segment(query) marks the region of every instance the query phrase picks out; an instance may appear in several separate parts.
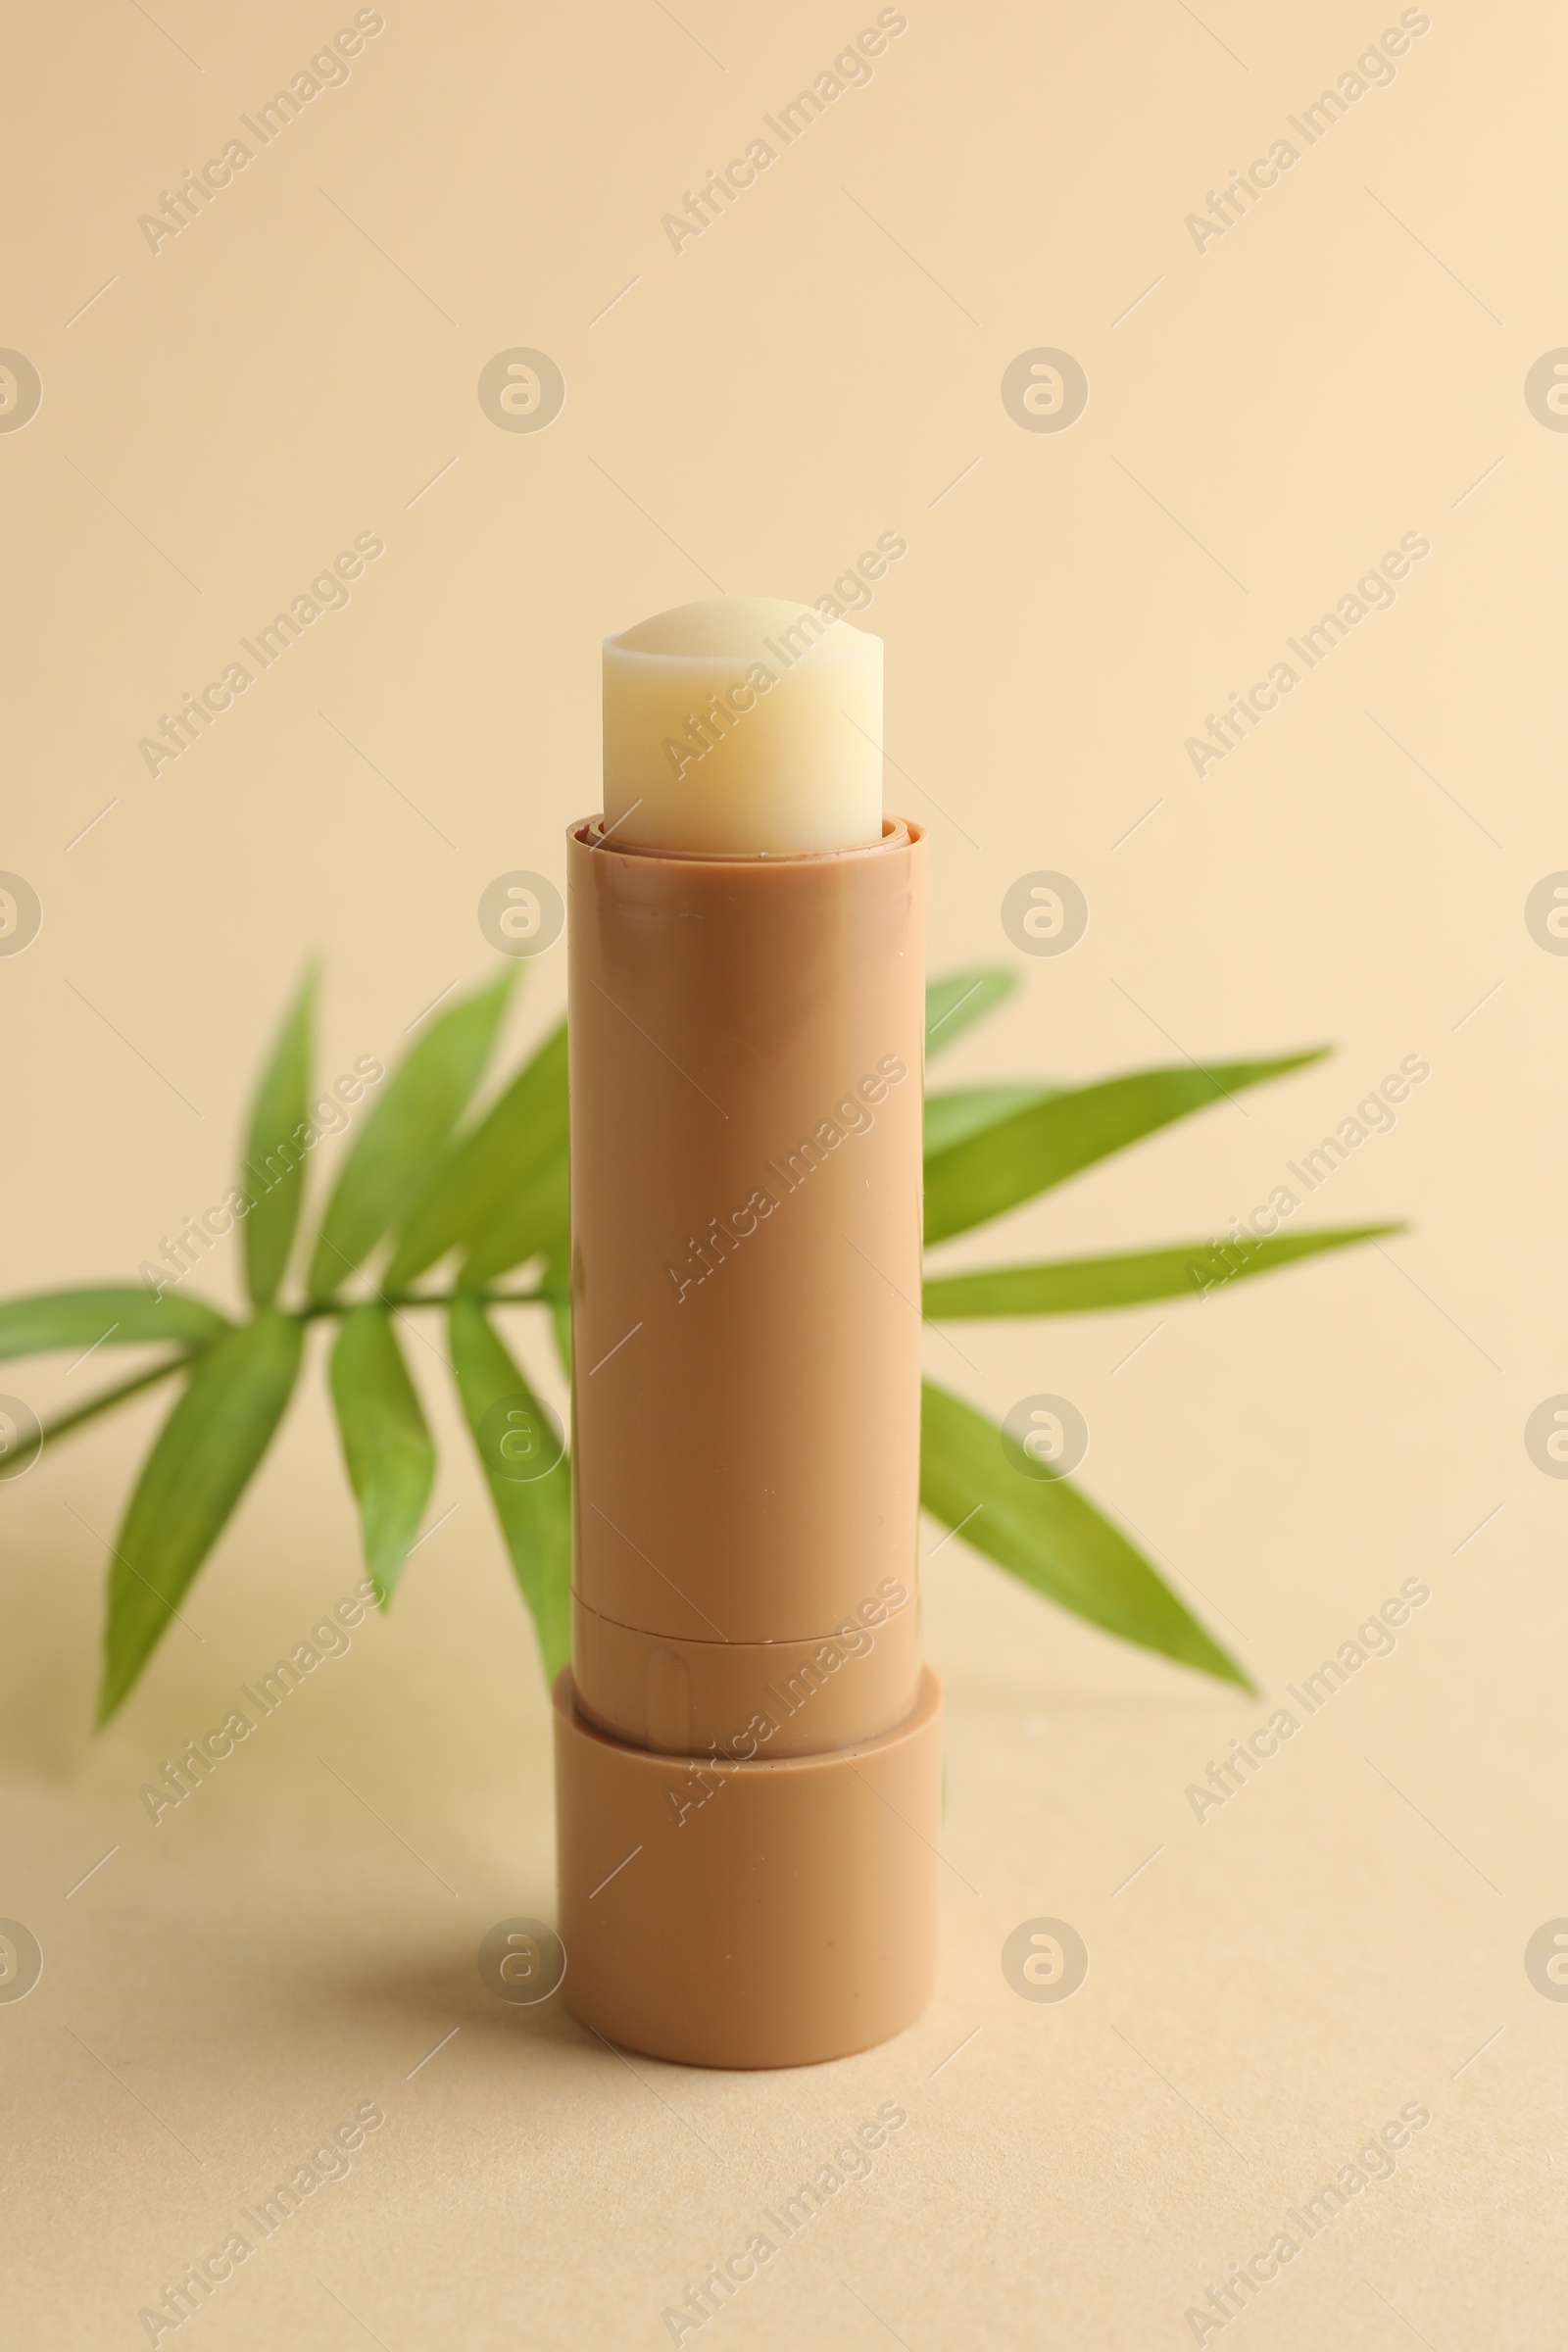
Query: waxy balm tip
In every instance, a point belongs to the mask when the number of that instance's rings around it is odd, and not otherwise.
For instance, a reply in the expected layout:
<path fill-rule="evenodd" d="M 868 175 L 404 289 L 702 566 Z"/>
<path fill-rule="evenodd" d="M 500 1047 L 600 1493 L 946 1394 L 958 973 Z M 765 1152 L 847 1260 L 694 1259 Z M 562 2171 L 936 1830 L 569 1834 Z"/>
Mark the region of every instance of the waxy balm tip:
<path fill-rule="evenodd" d="M 669 853 L 794 856 L 869 846 L 882 838 L 882 640 L 785 599 L 717 598 L 671 609 L 604 641 L 604 822 L 616 844 Z"/>

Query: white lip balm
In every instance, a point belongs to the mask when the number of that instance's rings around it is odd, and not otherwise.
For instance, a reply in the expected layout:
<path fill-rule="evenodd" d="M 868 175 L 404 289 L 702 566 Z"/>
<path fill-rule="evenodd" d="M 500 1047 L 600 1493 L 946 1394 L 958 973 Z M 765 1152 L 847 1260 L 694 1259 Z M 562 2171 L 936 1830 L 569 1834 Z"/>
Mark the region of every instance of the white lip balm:
<path fill-rule="evenodd" d="M 672 609 L 604 641 L 604 817 L 606 830 L 619 845 L 670 852 L 798 855 L 874 845 L 882 836 L 883 645 L 880 639 L 786 600 L 722 597 Z"/>

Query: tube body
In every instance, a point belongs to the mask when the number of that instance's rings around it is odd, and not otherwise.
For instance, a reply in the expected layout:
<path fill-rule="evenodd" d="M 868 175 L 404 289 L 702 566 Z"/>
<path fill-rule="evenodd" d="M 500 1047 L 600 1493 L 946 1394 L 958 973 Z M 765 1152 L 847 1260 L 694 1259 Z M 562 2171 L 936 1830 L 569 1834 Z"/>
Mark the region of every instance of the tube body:
<path fill-rule="evenodd" d="M 646 1746 L 727 1751 L 757 1712 L 774 1720 L 768 1753 L 816 1751 L 891 1726 L 912 1705 L 919 1662 L 915 1583 L 919 1405 L 923 840 L 899 826 L 876 849 L 785 859 L 668 857 L 571 840 L 570 1003 L 575 1496 L 574 1644 L 579 1704 L 602 1726 Z"/>
<path fill-rule="evenodd" d="M 562 1920 L 568 2004 L 609 2038 L 690 2063 L 761 2066 L 801 2063 L 873 2045 L 920 2014 L 934 1975 L 941 1691 L 920 1658 L 917 1580 L 924 877 L 921 829 L 889 819 L 878 846 L 784 858 L 624 851 L 591 819 L 568 837 L 574 1466 L 573 1661 L 557 1690 Z"/>

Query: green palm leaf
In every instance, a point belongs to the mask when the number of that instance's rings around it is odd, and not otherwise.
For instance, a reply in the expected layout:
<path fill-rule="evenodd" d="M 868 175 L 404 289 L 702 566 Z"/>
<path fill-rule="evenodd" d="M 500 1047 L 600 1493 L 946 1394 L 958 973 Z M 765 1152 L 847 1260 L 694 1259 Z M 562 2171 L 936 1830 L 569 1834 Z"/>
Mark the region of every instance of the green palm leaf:
<path fill-rule="evenodd" d="M 948 975 L 928 983 L 926 994 L 925 1028 L 925 1052 L 927 1060 L 950 1045 L 966 1029 L 998 1006 L 1017 985 L 1014 973 L 1003 967 L 987 967 Z"/>
<path fill-rule="evenodd" d="M 539 1254 L 564 1257 L 569 1246 L 569 1178 L 567 1154 L 564 1150 L 531 1176 L 521 1181 L 506 1205 L 486 1229 L 465 1262 L 462 1279 L 465 1286 L 478 1286 Z"/>
<path fill-rule="evenodd" d="M 308 1302 L 288 1312 L 276 1304 L 299 1236 L 306 1153 L 318 1139 L 310 1104 L 314 975 L 306 975 L 275 1042 L 248 1121 L 244 1272 L 256 1318 L 240 1327 L 183 1290 L 101 1283 L 0 1302 L 0 1357 L 169 1343 L 129 1379 L 73 1403 L 43 1435 L 52 1441 L 165 1380 L 181 1391 L 140 1472 L 119 1530 L 110 1576 L 99 1722 L 122 1704 L 261 1462 L 293 1392 L 310 1320 L 342 1317 L 328 1374 L 345 1464 L 359 1506 L 365 1555 L 383 1606 L 401 1576 L 433 1489 L 436 1450 L 394 1324 L 410 1305 L 446 1306 L 458 1395 L 549 1676 L 567 1660 L 570 1640 L 571 1471 L 533 1390 L 489 1317 L 492 1282 L 530 1260 L 539 1272 L 520 1295 L 545 1309 L 566 1373 L 571 1361 L 567 1054 L 563 1023 L 484 1112 L 463 1125 L 494 1047 L 515 975 L 511 968 L 435 1018 L 368 1110 L 331 1190 L 310 1260 Z M 924 1386 L 920 1490 L 921 1506 L 1037 1592 L 1118 1637 L 1250 1690 L 1248 1679 L 1133 1544 L 1066 1476 L 1033 1478 L 995 1425 L 961 1398 Z M 1069 1089 L 1037 1081 L 970 1086 L 928 1095 L 924 1108 L 926 1240 L 940 1242 L 1003 1214 L 1175 1120 L 1319 1057 L 1314 1051 L 1265 1059 L 1147 1069 Z M 1234 1281 L 1403 1229 L 1380 1223 L 1257 1237 L 1238 1234 L 1121 1253 L 977 1269 L 926 1281 L 923 1313 L 932 1320 L 1086 1313 L 1220 1291 Z M 982 967 L 932 981 L 926 1000 L 928 1057 L 1004 1002 L 1015 984 L 1011 971 Z M 392 1235 L 382 1285 L 398 1293 L 449 1255 L 462 1269 L 445 1295 L 344 1306 L 342 1285 Z"/>
<path fill-rule="evenodd" d="M 272 1305 L 287 1266 L 303 1200 L 305 1137 L 310 1128 L 308 1107 L 315 975 L 308 973 L 283 1027 L 257 1096 L 248 1134 L 243 1173 L 252 1203 L 244 1222 L 246 1277 L 250 1298 L 259 1309 Z"/>
<path fill-rule="evenodd" d="M 1250 1680 L 1199 1624 L 1147 1561 L 1080 1493 L 1069 1478 L 1034 1479 L 1015 1469 L 1004 1453 L 1001 1429 L 958 1398 L 927 1382 L 922 1389 L 921 1506 L 981 1552 L 1058 1604 L 1114 1635 L 1250 1690 Z"/>
<path fill-rule="evenodd" d="M 231 1328 L 223 1316 L 196 1297 L 159 1296 L 145 1286 L 98 1286 L 27 1296 L 0 1303 L 0 1359 L 60 1349 L 154 1343 L 205 1344 Z"/>
<path fill-rule="evenodd" d="M 400 1576 L 430 1494 L 436 1471 L 435 1449 L 387 1310 L 374 1302 L 354 1307 L 345 1317 L 330 1361 L 330 1384 L 347 1471 L 361 1509 L 363 1549 L 382 1606 L 386 1605 Z"/>
<path fill-rule="evenodd" d="M 570 1652 L 571 1500 L 569 1463 L 564 1455 L 543 1476 L 520 1481 L 508 1476 L 492 1409 L 514 1407 L 539 1430 L 546 1422 L 532 1390 L 476 1299 L 460 1292 L 451 1304 L 449 1326 L 455 1371 L 464 1413 L 474 1441 L 514 1574 L 534 1623 L 548 1681 L 553 1682 Z"/>
<path fill-rule="evenodd" d="M 410 1212 L 384 1278 L 388 1289 L 399 1290 L 455 1247 L 479 1248 L 509 1215 L 521 1189 L 565 1151 L 567 1135 L 566 1044 L 564 1022 L 551 1035 L 475 1128 L 453 1144 Z"/>
<path fill-rule="evenodd" d="M 995 1085 L 991 1086 L 927 1094 L 924 1105 L 924 1152 L 928 1160 L 956 1143 L 993 1126 L 1020 1110 L 1064 1092 L 1060 1088 L 1043 1084 Z"/>
<path fill-rule="evenodd" d="M 924 1283 L 923 1311 L 929 1320 L 1081 1313 L 1120 1307 L 1174 1296 L 1205 1296 L 1235 1280 L 1265 1272 L 1303 1257 L 1402 1230 L 1398 1224 L 1386 1223 L 1252 1239 L 1198 1242 L 1154 1250 L 982 1270 Z"/>
<path fill-rule="evenodd" d="M 1312 1062 L 1324 1049 L 1280 1057 L 1220 1064 L 1209 1070 L 1187 1064 L 1140 1071 L 1041 1100 L 927 1156 L 925 1172 L 925 1234 L 933 1243 L 986 1222 L 1169 1123 L 1240 1090 Z"/>
<path fill-rule="evenodd" d="M 571 1343 L 568 1240 L 548 1256 L 539 1276 L 538 1287 L 548 1301 L 555 1343 L 560 1360 L 568 1380 L 571 1374 Z"/>
<path fill-rule="evenodd" d="M 194 1364 L 186 1388 L 165 1423 L 139 1477 L 114 1546 L 98 1722 L 107 1722 L 130 1690 L 189 1584 L 221 1531 L 271 1440 L 293 1389 L 302 1352 L 303 1327 L 297 1318 L 270 1308 L 218 1342 Z"/>
<path fill-rule="evenodd" d="M 392 1076 L 352 1145 L 328 1203 L 312 1259 L 308 1284 L 313 1298 L 328 1298 L 409 1208 L 467 1104 L 489 1059 L 516 972 L 513 965 L 490 986 L 461 1000 L 435 1022 Z"/>

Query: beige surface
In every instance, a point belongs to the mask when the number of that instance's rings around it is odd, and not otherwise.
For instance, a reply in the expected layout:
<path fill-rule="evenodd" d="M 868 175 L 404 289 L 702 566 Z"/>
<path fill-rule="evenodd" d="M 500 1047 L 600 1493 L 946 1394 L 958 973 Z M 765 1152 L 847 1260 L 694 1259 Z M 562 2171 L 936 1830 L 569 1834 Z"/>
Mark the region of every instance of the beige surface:
<path fill-rule="evenodd" d="M 592 12 L 409 9 L 156 258 L 136 222 L 350 14 L 99 5 L 18 20 L 5 159 L 13 252 L 1 336 L 41 369 L 44 407 L 0 452 L 9 652 L 4 855 L 44 900 L 43 934 L 0 971 L 9 1151 L 0 1283 L 121 1276 L 225 1187 L 250 1076 L 306 952 L 328 954 L 323 1067 L 392 1051 L 436 993 L 490 967 L 473 907 L 496 873 L 560 867 L 562 827 L 595 801 L 601 636 L 719 585 L 815 597 L 885 531 L 908 540 L 860 619 L 888 641 L 889 752 L 932 825 L 935 963 L 1009 954 L 996 910 L 1016 874 L 1065 869 L 1092 901 L 1089 936 L 953 1057 L 953 1074 L 1065 1073 L 1334 1039 L 1335 1060 L 1155 1141 L 961 1251 L 976 1261 L 1221 1231 L 1408 1054 L 1433 1075 L 1308 1213 L 1410 1213 L 1407 1239 L 1164 1311 L 929 1339 L 931 1370 L 996 1411 L 1044 1387 L 1077 1398 L 1095 1435 L 1083 1481 L 1190 1575 L 1267 1690 L 1250 1702 L 1096 1637 L 951 1543 L 928 1566 L 928 1647 L 949 1690 L 946 1964 L 938 2006 L 904 2042 L 810 2075 L 744 2080 L 624 2064 L 558 2015 L 504 2010 L 474 1973 L 482 1934 L 550 1904 L 547 1694 L 433 1352 L 425 1359 L 445 1451 L 429 1538 L 397 1603 L 156 1831 L 136 1788 L 358 1580 L 353 1524 L 318 1379 L 124 1716 L 88 1738 L 104 1546 L 155 1406 L 49 1459 L 3 1497 L 4 1912 L 39 1936 L 46 1975 L 0 2022 L 12 2340 L 74 2349 L 142 2341 L 135 2313 L 366 2100 L 387 2123 L 190 2325 L 212 2346 L 667 2343 L 660 2314 L 889 2101 L 909 2119 L 703 2334 L 758 2347 L 1191 2343 L 1184 2311 L 1409 2101 L 1433 2121 L 1236 2324 L 1258 2346 L 1541 2346 L 1558 2327 L 1567 2015 L 1526 1982 L 1525 1939 L 1568 1905 L 1563 1870 L 1561 1486 L 1526 1458 L 1525 1415 L 1567 1384 L 1560 1259 L 1562 962 L 1532 944 L 1521 904 L 1565 851 L 1556 721 L 1565 441 L 1526 410 L 1525 371 L 1562 342 L 1561 22 L 1547 9 L 1450 10 L 1249 216 L 1200 256 L 1183 217 L 1365 50 L 1396 10 L 927 11 L 723 219 L 676 255 L 659 222 L 875 13 L 623 4 Z M 1200 1828 L 1182 1790 L 1410 1576 L 1433 1599 L 1256 1781 Z M 1196 778 L 1183 740 L 1410 530 L 1433 552 L 1245 745 Z M 362 531 L 387 552 L 196 747 L 150 777 L 136 742 Z M 1001 1976 L 1003 1939 L 1043 1914 L 1081 1930 L 1090 1978 L 1061 2007 L 1023 2002 Z M 485 363 L 517 346 L 553 355 L 568 400 L 545 434 L 499 431 L 474 397 Z M 1004 368 L 1040 346 L 1075 354 L 1093 389 L 1070 432 L 1021 431 L 998 398 Z M 5 1377 L 46 1406 L 91 1376 L 57 1362 Z M 561 1001 L 561 956 L 535 969 L 516 1040 Z"/>

